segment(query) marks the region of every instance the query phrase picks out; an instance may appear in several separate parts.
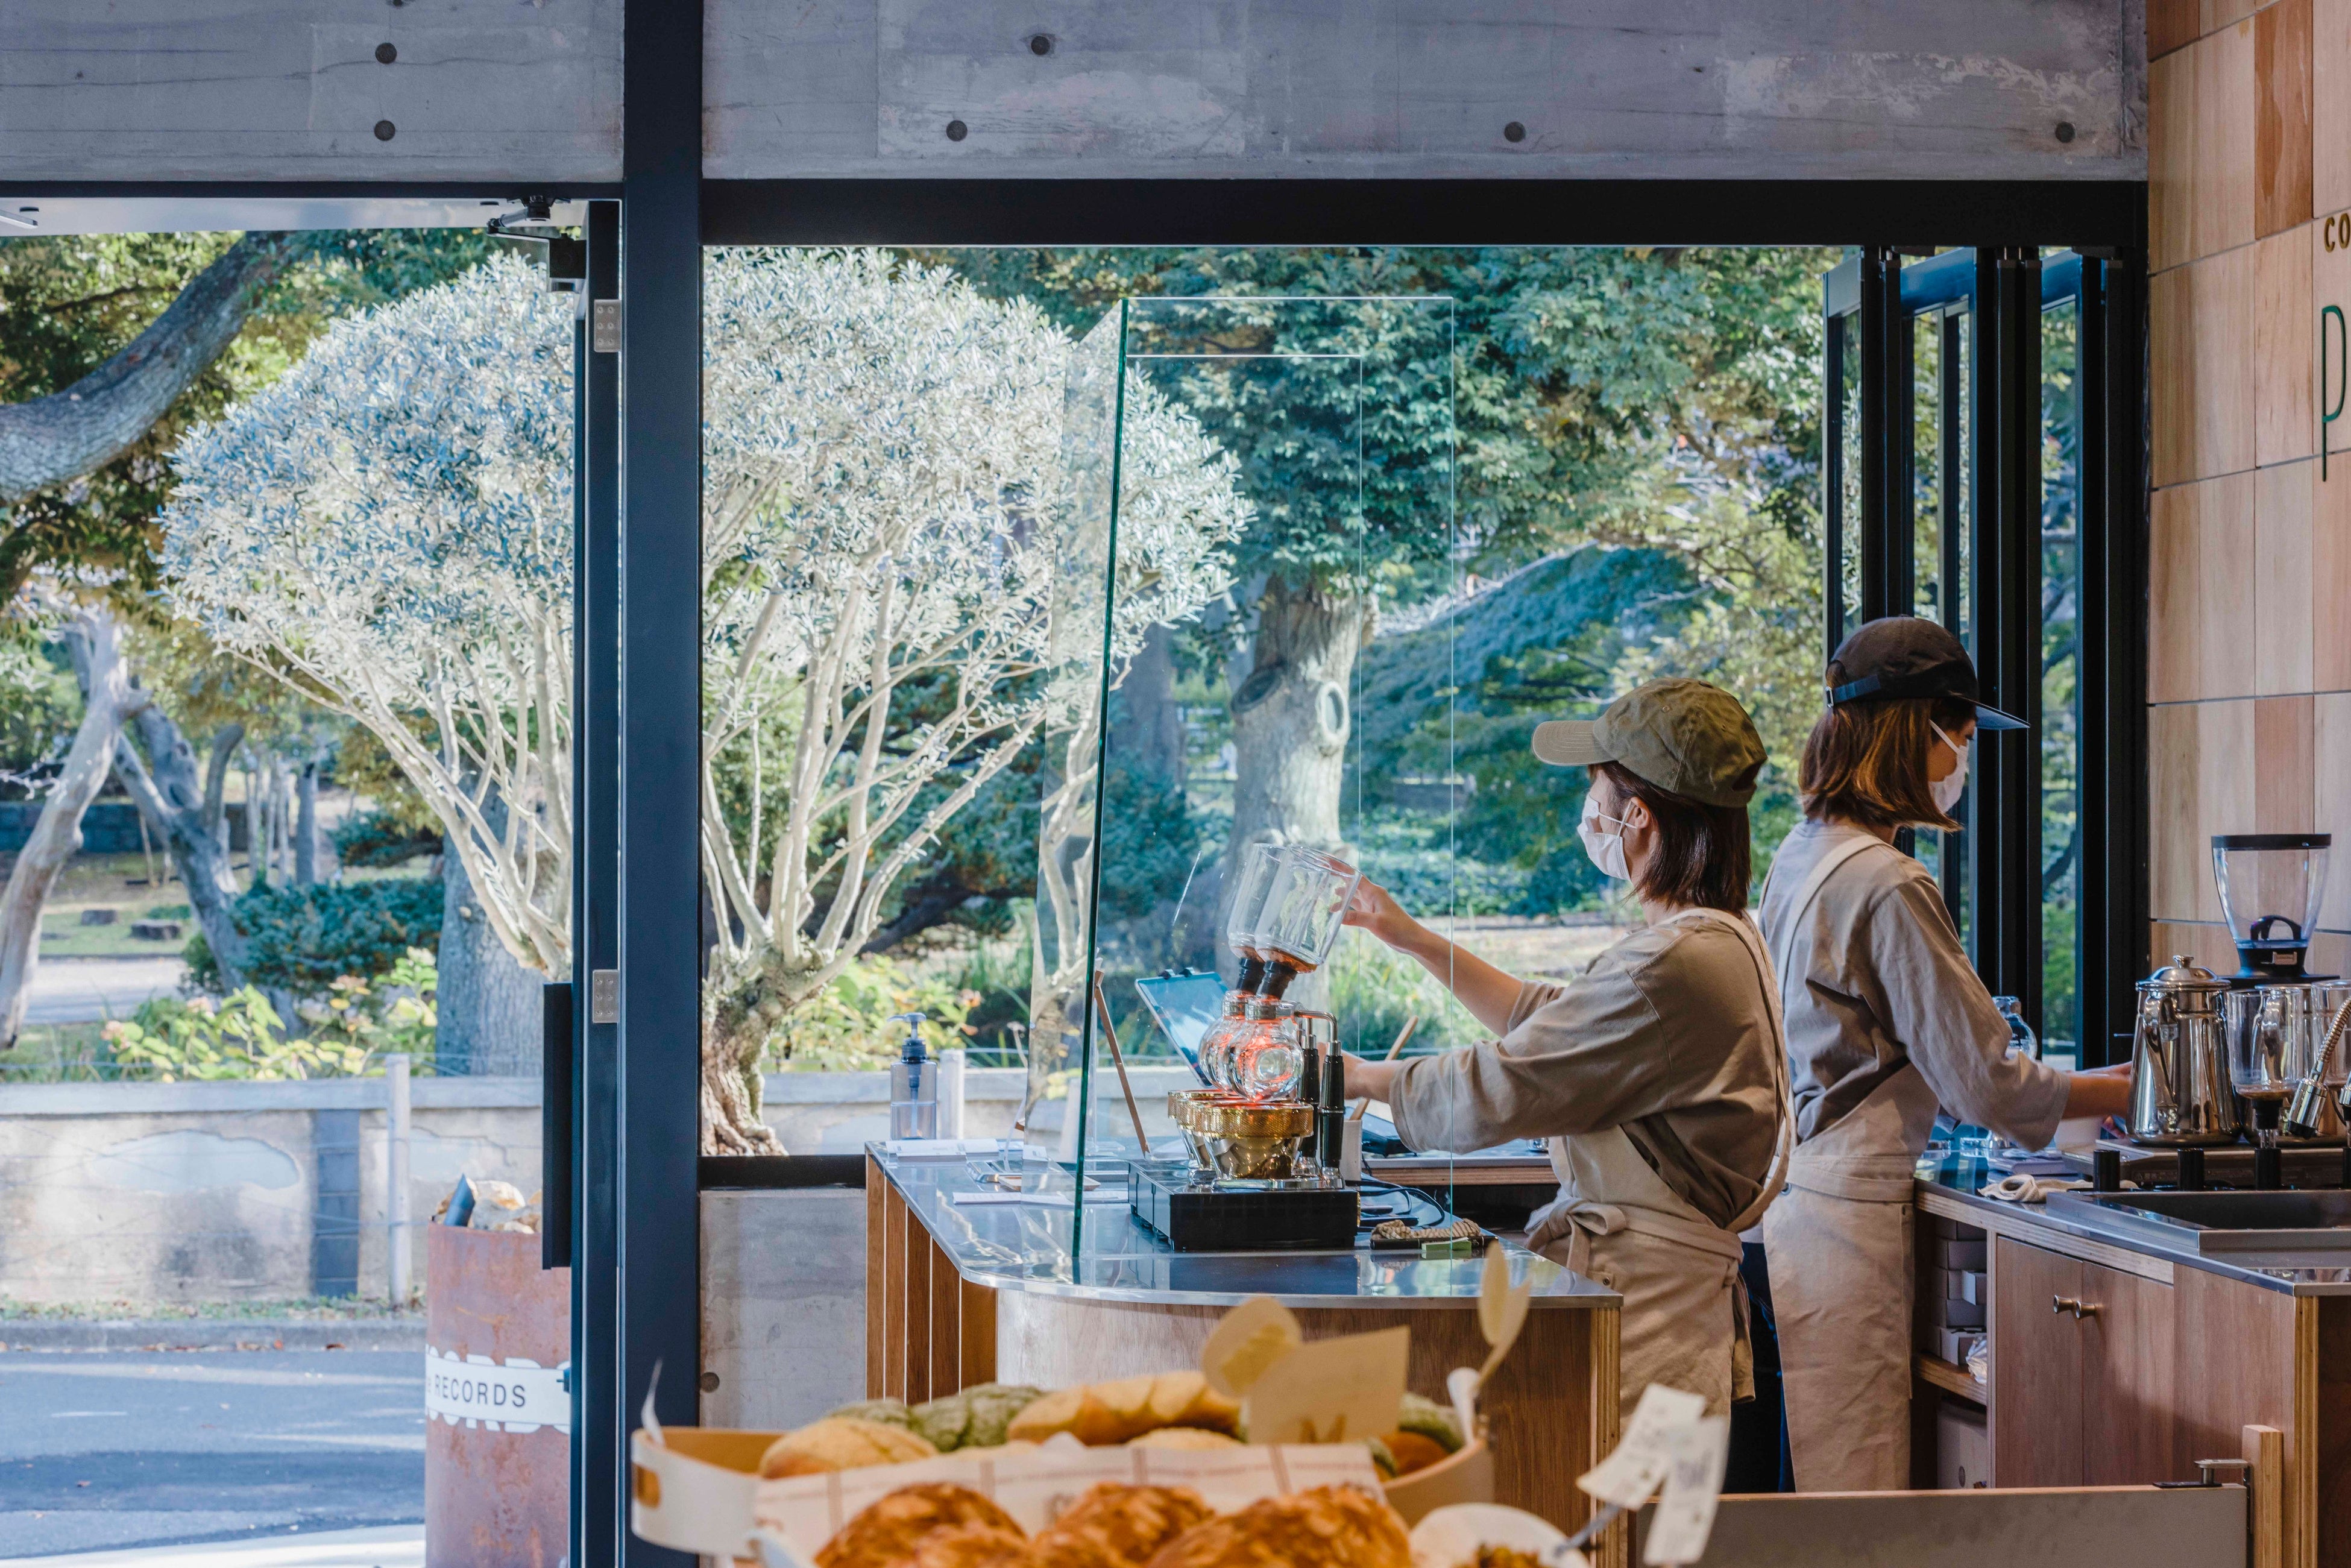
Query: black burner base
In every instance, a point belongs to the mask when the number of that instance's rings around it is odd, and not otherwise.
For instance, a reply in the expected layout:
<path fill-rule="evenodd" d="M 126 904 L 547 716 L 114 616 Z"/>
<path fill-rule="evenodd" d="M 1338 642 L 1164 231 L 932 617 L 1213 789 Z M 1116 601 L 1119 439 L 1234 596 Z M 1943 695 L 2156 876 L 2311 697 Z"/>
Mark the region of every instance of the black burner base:
<path fill-rule="evenodd" d="M 1180 1251 L 1345 1250 L 1353 1248 L 1357 1231 L 1358 1197 L 1349 1186 L 1258 1188 L 1191 1186 L 1188 1166 L 1151 1167 L 1137 1164 L 1130 1168 L 1131 1205 L 1136 1218 Z"/>

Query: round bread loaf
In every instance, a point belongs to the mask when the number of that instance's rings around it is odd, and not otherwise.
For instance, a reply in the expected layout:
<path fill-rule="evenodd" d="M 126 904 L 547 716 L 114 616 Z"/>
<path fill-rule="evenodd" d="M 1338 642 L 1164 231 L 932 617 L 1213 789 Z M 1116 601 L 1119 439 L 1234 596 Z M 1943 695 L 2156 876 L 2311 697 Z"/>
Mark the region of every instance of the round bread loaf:
<path fill-rule="evenodd" d="M 1074 1542 L 1086 1543 L 1114 1562 L 1140 1565 L 1162 1546 L 1186 1530 L 1213 1517 L 1213 1511 L 1189 1488 L 1131 1485 L 1104 1481 L 1093 1486 L 1036 1536 L 1039 1543 Z"/>
<path fill-rule="evenodd" d="M 827 1416 L 778 1438 L 761 1456 L 760 1476 L 772 1479 L 893 1464 L 935 1457 L 936 1449 L 919 1435 L 890 1423 L 857 1417 Z"/>
<path fill-rule="evenodd" d="M 1384 1502 L 1352 1487 L 1334 1486 L 1260 1500 L 1239 1511 L 1200 1523 L 1172 1541 L 1148 1560 L 1148 1568 L 1413 1568 L 1409 1542 L 1402 1519 Z"/>
<path fill-rule="evenodd" d="M 980 1526 L 1024 1539 L 1017 1522 L 993 1501 L 971 1489 L 943 1483 L 920 1483 L 888 1493 L 852 1518 L 816 1555 L 817 1568 L 902 1568 L 930 1534 L 957 1527 Z"/>

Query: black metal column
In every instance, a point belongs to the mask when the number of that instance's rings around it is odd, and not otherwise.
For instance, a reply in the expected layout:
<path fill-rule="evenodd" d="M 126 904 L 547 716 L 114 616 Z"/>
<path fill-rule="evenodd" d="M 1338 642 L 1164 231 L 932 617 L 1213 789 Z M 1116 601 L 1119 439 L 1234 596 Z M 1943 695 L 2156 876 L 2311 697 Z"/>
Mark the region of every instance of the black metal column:
<path fill-rule="evenodd" d="M 1859 255 L 1860 417 L 1859 617 L 1864 622 L 1911 610 L 1915 524 L 1914 481 L 1914 360 L 1911 322 L 1901 299 L 1901 257 L 1888 246 L 1864 246 Z"/>
<path fill-rule="evenodd" d="M 1978 631 L 1974 650 L 1984 700 L 2025 720 L 2032 730 L 1977 733 L 1972 831 L 1975 839 L 1971 894 L 1977 968 L 1992 992 L 2019 997 L 2027 1021 L 2041 1028 L 2039 779 L 2041 527 L 2040 277 L 2037 253 L 2005 248 L 1979 250 L 1973 328 L 1974 602 Z"/>
<path fill-rule="evenodd" d="M 2137 256 L 2084 258 L 2079 311 L 2081 441 L 2080 807 L 2079 920 L 2084 1066 L 2121 1059 L 2133 1023 L 2136 983 L 2147 970 L 2149 909 L 2145 642 L 2148 622 L 2146 412 L 2144 397 L 2145 272 Z"/>
<path fill-rule="evenodd" d="M 577 329 L 577 414 L 573 750 L 574 779 L 572 1179 L 572 1563 L 611 1563 L 623 1528 L 626 1414 L 617 1348 L 617 1030 L 594 1021 L 588 999 L 592 971 L 617 967 L 619 645 L 619 354 L 595 347 L 592 328 L 597 301 L 617 309 L 621 292 L 620 204 L 597 200 L 588 207 L 586 306 Z"/>
<path fill-rule="evenodd" d="M 699 1136 L 697 786 L 699 710 L 702 6 L 629 6 L 625 22 L 622 267 L 619 829 L 619 1389 L 628 1421 L 660 1372 L 653 1406 L 664 1423 L 690 1426 L 697 1419 L 700 1319 L 696 1158 Z M 693 1559 L 622 1534 L 616 1559 L 627 1568 L 686 1568 Z"/>

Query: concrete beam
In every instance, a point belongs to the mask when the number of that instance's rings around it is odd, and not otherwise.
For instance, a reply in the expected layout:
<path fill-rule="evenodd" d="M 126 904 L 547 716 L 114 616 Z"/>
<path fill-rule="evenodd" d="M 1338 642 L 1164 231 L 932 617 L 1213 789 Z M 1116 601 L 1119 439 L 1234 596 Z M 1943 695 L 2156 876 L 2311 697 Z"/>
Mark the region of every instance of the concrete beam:
<path fill-rule="evenodd" d="M 705 172 L 716 179 L 939 177 L 2144 178 L 2146 110 L 2145 0 L 1477 0 L 1438 6 L 1417 0 L 705 0 Z M 355 7 L 340 0 L 14 0 L 0 8 L 0 194 L 30 182 L 192 180 L 482 184 L 489 195 L 619 178 L 622 0 L 426 0 Z"/>

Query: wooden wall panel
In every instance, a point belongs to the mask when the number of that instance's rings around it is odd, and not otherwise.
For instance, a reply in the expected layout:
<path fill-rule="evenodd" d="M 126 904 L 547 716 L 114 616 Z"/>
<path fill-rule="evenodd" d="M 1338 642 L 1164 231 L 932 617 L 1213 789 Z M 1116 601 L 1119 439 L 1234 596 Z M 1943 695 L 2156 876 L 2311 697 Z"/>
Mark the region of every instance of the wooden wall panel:
<path fill-rule="evenodd" d="M 2254 608 L 2254 474 L 2246 472 L 2157 491 L 2151 507 L 2149 697 L 2158 703 L 2249 695 L 2254 689 L 2255 657 L 2252 622 Z"/>
<path fill-rule="evenodd" d="M 2255 310 L 2256 463 L 2267 465 L 2315 454 L 2314 399 L 2313 267 L 2312 246 L 2319 242 L 2318 225 L 2312 224 L 2264 237 L 2254 246 Z"/>
<path fill-rule="evenodd" d="M 888 1205 L 891 1189 L 877 1163 L 869 1155 L 865 1165 L 866 1257 L 866 1397 L 874 1399 L 885 1396 L 888 1381 L 888 1329 L 887 1321 L 889 1234 Z"/>
<path fill-rule="evenodd" d="M 2201 32 L 2208 34 L 2227 26 L 2252 15 L 2270 0 L 2199 0 L 2199 24 Z"/>
<path fill-rule="evenodd" d="M 2255 25 L 2245 19 L 2201 39 L 2189 52 L 2194 63 L 2194 136 L 2189 152 L 2189 219 L 2188 259 L 2202 257 L 2250 242 L 2254 236 L 2255 182 L 2251 176 L 2254 167 L 2258 94 L 2255 74 Z"/>
<path fill-rule="evenodd" d="M 2193 256 L 2190 229 L 2195 168 L 2196 106 L 2196 51 L 2185 47 L 2150 61 L 2148 71 L 2148 151 L 2150 267 L 2158 271 L 2178 267 Z"/>
<path fill-rule="evenodd" d="M 2314 814 L 2317 829 L 2334 834 L 2335 849 L 2320 925 L 2338 931 L 2351 929 L 2351 692 L 2322 693 L 2313 699 Z"/>
<path fill-rule="evenodd" d="M 2151 923 L 2147 968 L 2168 963 L 2174 956 L 2188 956 L 2220 974 L 2232 973 L 2237 961 L 2230 932 L 2224 925 L 2159 921 Z"/>
<path fill-rule="evenodd" d="M 2254 16 L 2256 100 L 2254 156 L 2255 189 L 2254 233 L 2264 235 L 2301 225 L 2312 217 L 2313 147 L 2312 141 L 2312 0 L 2277 0 Z"/>
<path fill-rule="evenodd" d="M 2193 42 L 2202 32 L 2199 0 L 2147 0 L 2147 48 L 2151 62 Z"/>
<path fill-rule="evenodd" d="M 2326 155 L 2314 158 L 2313 172 L 2314 214 L 2322 216 L 2351 209 L 2351 160 L 2342 151 L 2351 147 L 2351 0 L 2313 0 L 2312 26 L 2313 137 L 2314 148 L 2330 150 Z"/>
<path fill-rule="evenodd" d="M 2247 763 L 2253 775 L 2253 831 L 2292 832 L 2314 831 L 2314 699 L 2307 695 L 2262 698 L 2254 703 L 2254 746 Z"/>
<path fill-rule="evenodd" d="M 2194 835 L 2197 821 L 2197 721 L 2199 704 L 2168 704 L 2150 708 L 2148 715 L 2150 772 L 2149 813 L 2150 825 L 2149 908 L 2156 916 L 2176 921 L 2196 919 L 2199 909 L 2199 882 L 2209 882 L 2209 862 L 2199 852 Z M 2154 939 L 2158 956 L 2166 951 L 2163 936 Z"/>
<path fill-rule="evenodd" d="M 2253 691 L 2261 694 L 2302 693 L 2311 690 L 2313 632 L 2311 512 L 2314 462 L 2306 461 L 2257 470 L 2254 482 L 2252 618 L 2249 628 L 2254 649 Z M 2229 630 L 2205 622 L 2206 638 L 2226 638 Z"/>
<path fill-rule="evenodd" d="M 2150 710 L 2150 904 L 2153 915 L 2159 921 L 2218 922 L 2221 917 L 2210 864 L 2209 841 L 2215 833 L 2253 831 L 2256 811 L 2253 753 L 2256 738 L 2256 705 L 2252 699 L 2159 706 Z"/>
<path fill-rule="evenodd" d="M 2318 479 L 2318 464 L 2310 465 L 2314 483 L 2311 519 L 2311 589 L 2313 599 L 2312 688 L 2322 691 L 2351 689 L 2351 454 L 2337 453 L 2327 461 L 2325 480 Z"/>
<path fill-rule="evenodd" d="M 2254 465 L 2257 401 L 2254 252 L 2248 244 L 2153 277 L 2150 292 L 2150 382 L 2153 399 L 2151 469 L 2153 484 L 2161 486 L 2250 469 Z"/>

